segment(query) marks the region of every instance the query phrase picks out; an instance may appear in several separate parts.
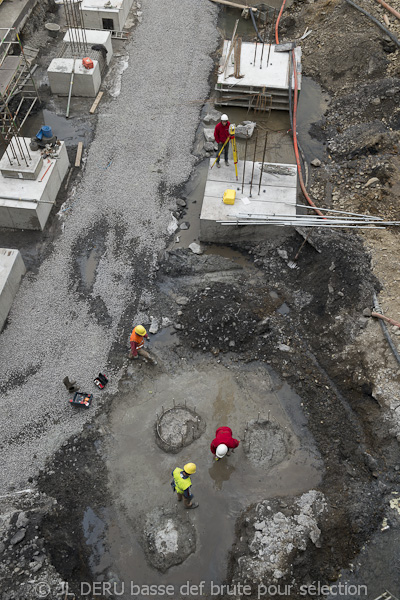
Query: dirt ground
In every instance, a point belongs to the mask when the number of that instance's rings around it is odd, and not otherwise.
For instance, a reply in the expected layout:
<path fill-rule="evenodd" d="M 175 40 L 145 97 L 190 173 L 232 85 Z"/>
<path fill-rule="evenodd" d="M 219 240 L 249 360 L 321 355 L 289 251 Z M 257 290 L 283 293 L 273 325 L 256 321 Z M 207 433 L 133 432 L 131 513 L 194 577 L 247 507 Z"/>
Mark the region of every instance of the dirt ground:
<path fill-rule="evenodd" d="M 150 280 L 138 310 L 148 319 L 166 323 L 152 338 L 150 348 L 158 357 L 158 366 L 128 363 L 124 341 L 114 347 L 109 365 L 124 371 L 118 394 L 106 396 L 105 408 L 79 435 L 70 439 L 30 484 L 36 491 L 1 500 L 1 593 L 4 600 L 20 600 L 40 597 L 101 598 L 145 598 L 147 593 L 118 593 L 129 576 L 137 581 L 175 584 L 193 576 L 193 581 L 222 584 L 215 593 L 172 593 L 173 598 L 271 598 L 279 594 L 287 598 L 376 598 L 387 589 L 394 595 L 400 595 L 400 514 L 399 510 L 400 368 L 378 324 L 370 315 L 376 293 L 384 314 L 400 321 L 398 233 L 394 227 L 373 232 L 313 231 L 292 269 L 290 265 L 304 239 L 294 230 L 280 240 L 241 244 L 227 249 L 227 257 L 170 248 L 160 255 L 155 278 Z M 280 41 L 299 38 L 307 27 L 313 31 L 302 43 L 304 75 L 318 82 L 330 98 L 324 117 L 312 125 L 312 135 L 325 147 L 320 167 L 310 167 L 309 191 L 317 205 L 399 219 L 400 68 L 398 47 L 374 24 L 348 4 L 339 0 L 295 1 L 282 15 Z M 247 420 L 257 418 L 257 403 L 264 399 L 266 410 L 275 411 L 289 431 L 274 441 L 280 461 L 270 460 L 265 480 L 256 479 L 255 459 L 236 453 L 228 471 L 210 475 L 215 485 L 208 493 L 209 477 L 200 473 L 194 487 L 202 506 L 184 519 L 184 529 L 191 538 L 178 555 L 173 541 L 180 519 L 169 489 L 170 469 L 196 451 L 204 474 L 210 467 L 204 457 L 215 425 L 220 425 L 230 410 L 243 444 Z M 171 404 L 174 396 L 191 399 L 207 428 L 176 459 L 158 447 L 154 438 L 148 461 L 134 446 L 153 438 L 157 404 Z M 368 586 L 368 593 L 356 592 L 313 591 L 312 585 L 335 586 L 339 581 Z M 112 582 L 112 590 L 83 593 L 81 582 Z M 226 381 L 231 393 L 220 396 L 205 390 L 208 382 Z M 294 466 L 296 453 L 306 449 L 314 454 L 315 462 Z M 362 0 L 359 4 L 384 24 L 382 7 Z M 43 236 L 38 255 L 51 251 L 52 229 Z M 268 397 L 286 385 L 291 389 L 290 401 Z M 400 38 L 400 22 L 389 14 L 390 31 Z M 156 494 L 149 494 L 146 486 L 151 479 L 163 482 Z M 166 555 L 153 524 L 162 521 Z M 234 498 L 232 511 L 225 515 L 226 500 L 223 491 Z M 186 201 L 177 206 L 176 217 L 185 221 Z M 398 328 L 388 328 L 393 344 L 398 349 Z M 247 483 L 246 495 L 235 497 L 241 480 Z M 224 554 L 219 565 L 214 567 L 216 548 Z M 148 479 L 144 482 L 136 475 L 144 465 Z M 172 191 L 185 200 L 185 189 Z M 215 500 L 215 510 L 207 503 L 210 496 Z M 214 410 L 212 422 L 206 420 L 210 410 Z M 209 538 L 216 547 L 206 550 Z M 248 387 L 239 387 L 242 376 Z M 399 0 L 391 3 L 399 11 Z"/>

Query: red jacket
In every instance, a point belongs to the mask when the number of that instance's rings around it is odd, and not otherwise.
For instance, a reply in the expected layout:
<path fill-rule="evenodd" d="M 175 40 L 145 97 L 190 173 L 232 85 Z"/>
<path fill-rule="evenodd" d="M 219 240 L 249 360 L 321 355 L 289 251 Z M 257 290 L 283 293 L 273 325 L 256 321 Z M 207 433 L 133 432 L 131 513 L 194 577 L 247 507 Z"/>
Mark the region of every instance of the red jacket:
<path fill-rule="evenodd" d="M 214 137 L 216 142 L 219 143 L 224 143 L 229 136 L 230 138 L 229 129 L 230 123 L 229 120 L 225 126 L 220 121 L 216 126 L 214 132 Z"/>
<path fill-rule="evenodd" d="M 224 444 L 230 449 L 237 448 L 240 442 L 232 437 L 232 430 L 228 427 L 221 427 L 216 430 L 216 437 L 212 442 L 210 446 L 211 451 L 214 455 L 216 453 L 216 449 L 220 444 Z"/>

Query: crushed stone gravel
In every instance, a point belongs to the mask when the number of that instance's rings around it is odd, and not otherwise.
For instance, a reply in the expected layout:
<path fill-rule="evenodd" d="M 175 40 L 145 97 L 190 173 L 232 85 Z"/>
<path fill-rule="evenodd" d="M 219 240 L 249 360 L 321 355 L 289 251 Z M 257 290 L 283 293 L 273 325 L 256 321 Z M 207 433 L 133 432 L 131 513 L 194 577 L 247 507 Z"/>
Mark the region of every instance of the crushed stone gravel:
<path fill-rule="evenodd" d="M 122 78 L 121 94 L 99 107 L 96 135 L 88 153 L 84 178 L 76 191 L 76 198 L 71 210 L 59 213 L 63 223 L 63 232 L 37 274 L 30 273 L 25 277 L 9 316 L 9 323 L 1 335 L 0 347 L 2 415 L 0 426 L 0 491 L 17 488 L 45 465 L 45 461 L 66 438 L 80 430 L 85 422 L 93 417 L 94 411 L 74 411 L 68 404 L 68 395 L 61 382 L 66 375 L 77 378 L 82 391 L 98 393 L 92 381 L 100 370 L 107 367 L 111 348 L 121 334 L 121 321 L 128 310 L 130 323 L 137 317 L 134 308 L 152 275 L 158 254 L 165 246 L 171 211 L 175 206 L 172 189 L 188 180 L 196 159 L 191 153 L 201 107 L 209 92 L 208 76 L 213 66 L 211 55 L 219 41 L 216 23 L 218 9 L 206 0 L 170 0 L 167 10 L 161 10 L 159 0 L 148 0 L 142 7 L 142 21 L 134 31 L 127 47 L 130 59 Z M 78 292 L 79 276 L 74 268 L 80 251 L 84 256 L 91 247 L 86 233 L 95 230 L 104 241 L 104 252 L 97 267 L 95 284 L 87 295 Z M 121 372 L 110 367 L 107 372 L 110 377 L 108 392 L 116 393 Z M 127 339 L 129 333 L 125 327 L 123 334 Z"/>

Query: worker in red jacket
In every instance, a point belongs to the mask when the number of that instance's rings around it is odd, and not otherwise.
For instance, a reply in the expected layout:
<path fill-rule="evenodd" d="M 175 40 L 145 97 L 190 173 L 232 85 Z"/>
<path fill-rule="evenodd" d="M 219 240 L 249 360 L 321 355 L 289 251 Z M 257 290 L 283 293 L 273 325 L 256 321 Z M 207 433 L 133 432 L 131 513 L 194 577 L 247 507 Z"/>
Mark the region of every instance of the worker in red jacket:
<path fill-rule="evenodd" d="M 229 456 L 231 451 L 233 452 L 240 442 L 232 437 L 232 430 L 228 427 L 222 426 L 224 427 L 219 427 L 216 431 L 216 436 L 211 443 L 210 447 L 211 451 L 215 456 L 215 460 L 218 460 L 222 458 L 226 455 Z"/>
<path fill-rule="evenodd" d="M 216 126 L 214 132 L 214 136 L 215 140 L 218 144 L 218 155 L 221 150 L 225 142 L 230 136 L 229 129 L 230 123 L 226 114 L 221 115 L 221 120 Z M 228 156 L 229 150 L 229 142 L 227 142 L 224 149 L 225 162 L 226 166 L 229 166 Z M 220 168 L 220 156 L 218 156 L 217 161 L 217 167 Z"/>

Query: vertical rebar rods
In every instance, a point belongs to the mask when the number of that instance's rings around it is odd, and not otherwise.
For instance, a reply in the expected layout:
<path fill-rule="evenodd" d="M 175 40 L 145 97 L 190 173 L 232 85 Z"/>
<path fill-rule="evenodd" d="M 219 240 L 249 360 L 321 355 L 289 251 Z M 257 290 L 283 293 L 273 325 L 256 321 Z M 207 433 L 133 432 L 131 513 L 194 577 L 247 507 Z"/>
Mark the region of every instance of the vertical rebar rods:
<path fill-rule="evenodd" d="M 276 12 L 276 9 L 274 9 L 273 17 L 271 23 L 271 28 L 269 38 L 269 47 L 267 59 L 267 67 L 269 66 L 269 62 L 271 47 L 273 36 L 274 25 Z"/>
<path fill-rule="evenodd" d="M 262 161 L 261 166 L 259 183 L 258 194 L 260 194 L 260 190 L 262 182 L 263 169 L 265 158 L 265 156 L 267 144 L 268 135 L 266 131 L 265 137 L 265 141 L 264 145 Z"/>
<path fill-rule="evenodd" d="M 65 14 L 67 25 L 69 32 L 69 39 L 73 56 L 80 56 L 87 53 L 87 40 L 81 11 L 79 9 L 79 3 L 72 0 L 64 0 Z"/>
<path fill-rule="evenodd" d="M 242 193 L 243 195 L 244 188 L 245 174 L 246 162 L 247 150 L 248 142 L 248 138 L 246 138 L 245 151 L 243 167 L 243 171 L 242 186 Z"/>
<path fill-rule="evenodd" d="M 250 186 L 250 190 L 249 197 L 253 197 L 251 195 L 252 189 L 254 172 L 255 164 L 256 153 L 257 145 L 257 141 L 258 135 L 256 132 L 254 151 L 253 163 L 252 172 Z"/>
<path fill-rule="evenodd" d="M 263 38 L 262 49 L 260 63 L 260 69 L 262 69 L 262 65 L 264 50 L 265 41 L 266 35 L 267 26 L 267 22 L 266 20 L 264 31 Z"/>

